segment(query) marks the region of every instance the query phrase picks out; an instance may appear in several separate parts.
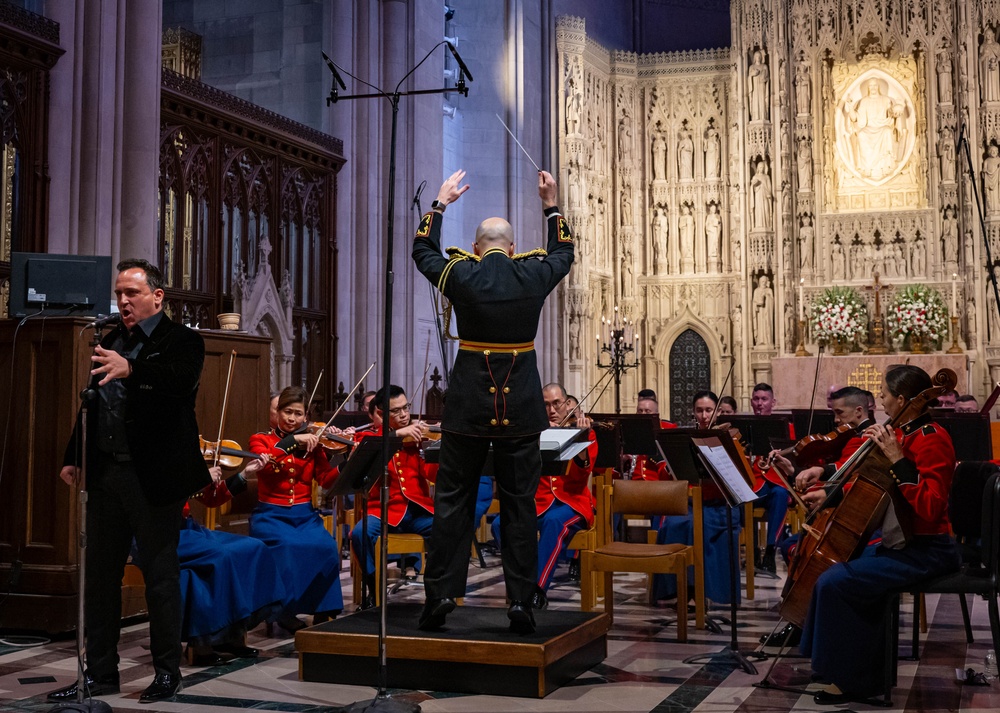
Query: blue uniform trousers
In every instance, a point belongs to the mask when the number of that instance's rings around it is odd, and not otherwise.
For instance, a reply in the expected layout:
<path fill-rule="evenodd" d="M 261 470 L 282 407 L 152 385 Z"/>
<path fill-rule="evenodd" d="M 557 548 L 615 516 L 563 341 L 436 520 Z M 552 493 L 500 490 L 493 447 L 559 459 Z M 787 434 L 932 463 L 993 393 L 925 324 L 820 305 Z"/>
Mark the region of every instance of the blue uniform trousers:
<path fill-rule="evenodd" d="M 886 630 L 885 607 L 888 591 L 957 570 L 961 563 L 955 542 L 947 535 L 914 537 L 906 547 L 896 550 L 879 547 L 873 555 L 833 565 L 817 579 L 799 646 L 803 655 L 811 656 L 813 672 L 846 692 L 871 696 L 881 691 L 884 678 L 884 650 Z"/>
<path fill-rule="evenodd" d="M 778 543 L 781 536 L 788 508 L 788 491 L 784 488 L 766 480 L 758 492 L 758 498 L 753 505 L 765 508 L 765 515 L 767 526 L 767 542 L 762 546 L 774 546 Z M 759 548 L 761 543 L 756 543 L 756 536 L 755 542 Z M 753 532 L 756 534 L 756 527 Z"/>
<path fill-rule="evenodd" d="M 577 532 L 587 527 L 587 521 L 568 505 L 556 500 L 550 508 L 537 518 L 538 536 L 538 564 L 537 585 L 544 591 L 548 589 L 559 559 L 565 556 L 568 543 Z M 492 532 L 495 539 L 500 542 L 499 518 L 492 525 Z"/>
<path fill-rule="evenodd" d="M 740 520 L 740 508 L 731 508 L 733 526 L 731 536 L 734 558 L 733 568 L 730 572 L 730 551 L 727 542 L 729 531 L 726 512 L 728 507 L 725 503 L 703 505 L 704 568 L 705 596 L 714 603 L 729 604 L 731 599 L 731 583 L 734 579 L 737 605 L 740 601 L 739 546 Z M 689 507 L 689 516 L 666 516 L 661 519 L 657 539 L 658 544 L 677 543 L 693 545 L 693 516 Z M 676 577 L 672 575 L 654 575 L 653 588 L 653 600 L 671 598 L 677 595 Z M 694 587 L 694 571 L 691 567 L 688 574 L 689 587 Z"/>
<path fill-rule="evenodd" d="M 365 570 L 366 575 L 373 575 L 375 571 L 375 561 L 374 554 L 381 532 L 381 519 L 372 515 L 367 515 L 367 544 L 363 537 L 363 522 L 357 522 L 351 533 L 352 547 L 355 555 L 360 557 L 360 553 L 364 550 Z M 433 515 L 423 508 L 410 502 L 398 526 L 389 525 L 388 533 L 410 533 L 422 535 L 426 538 L 430 536 L 433 522 Z"/>

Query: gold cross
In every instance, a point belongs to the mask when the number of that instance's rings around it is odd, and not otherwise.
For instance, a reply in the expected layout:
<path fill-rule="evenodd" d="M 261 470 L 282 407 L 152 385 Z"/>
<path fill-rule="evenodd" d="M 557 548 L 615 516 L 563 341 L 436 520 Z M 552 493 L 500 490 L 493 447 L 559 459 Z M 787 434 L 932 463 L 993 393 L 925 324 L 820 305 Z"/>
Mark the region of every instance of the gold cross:
<path fill-rule="evenodd" d="M 847 381 L 848 385 L 872 392 L 877 393 L 881 387 L 882 379 L 882 374 L 872 363 L 864 362 L 858 364 L 856 368 L 849 374 Z"/>

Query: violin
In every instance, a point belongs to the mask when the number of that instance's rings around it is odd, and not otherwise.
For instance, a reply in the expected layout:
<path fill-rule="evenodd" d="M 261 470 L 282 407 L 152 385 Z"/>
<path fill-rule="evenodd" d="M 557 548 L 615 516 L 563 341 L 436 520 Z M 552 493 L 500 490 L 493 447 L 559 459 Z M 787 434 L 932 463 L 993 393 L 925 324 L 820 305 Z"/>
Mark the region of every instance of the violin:
<path fill-rule="evenodd" d="M 440 441 L 442 433 L 440 424 L 424 424 L 422 437 L 419 441 L 415 438 L 410 436 L 405 437 L 403 440 L 404 445 L 407 444 L 422 443 L 430 441 Z"/>
<path fill-rule="evenodd" d="M 199 435 L 200 446 L 204 459 L 208 462 L 214 464 L 218 452 L 218 465 L 225 469 L 239 469 L 242 465 L 244 459 L 254 459 L 259 458 L 260 454 L 242 450 L 238 442 L 226 439 L 219 441 L 208 441 Z"/>
<path fill-rule="evenodd" d="M 319 445 L 331 453 L 341 453 L 354 446 L 356 442 L 350 438 L 326 432 L 327 424 L 323 422 L 312 422 L 305 424 L 291 435 L 308 433 L 319 436 Z"/>
<path fill-rule="evenodd" d="M 856 435 L 855 429 L 848 424 L 841 424 L 835 430 L 825 434 L 815 434 L 804 437 L 792 446 L 778 451 L 777 454 L 793 460 L 799 468 L 806 468 L 825 463 L 836 458 L 842 451 L 847 442 Z M 773 464 L 774 454 L 768 456 L 766 461 L 761 466 L 762 473 L 768 471 Z"/>

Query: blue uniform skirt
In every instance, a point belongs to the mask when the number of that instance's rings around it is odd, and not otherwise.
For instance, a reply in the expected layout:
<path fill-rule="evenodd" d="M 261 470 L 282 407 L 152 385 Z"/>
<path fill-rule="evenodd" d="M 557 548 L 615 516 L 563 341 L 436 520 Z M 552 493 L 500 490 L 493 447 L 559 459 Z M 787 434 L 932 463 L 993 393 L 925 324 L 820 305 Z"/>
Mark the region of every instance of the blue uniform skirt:
<path fill-rule="evenodd" d="M 717 604 L 729 604 L 731 597 L 731 581 L 735 578 L 736 604 L 740 603 L 739 550 L 740 508 L 732 508 L 732 534 L 729 530 L 726 513 L 727 504 L 714 505 L 704 504 L 703 509 L 704 572 L 706 598 Z M 693 516 L 689 507 L 689 516 L 668 516 L 661 519 L 657 540 L 658 544 L 677 543 L 693 545 Z M 654 575 L 653 590 L 654 600 L 671 598 L 677 594 L 676 576 L 672 575 Z M 727 534 L 731 535 L 735 562 L 733 569 L 728 576 L 730 565 L 730 551 L 727 542 Z M 694 582 L 693 566 L 688 572 L 688 584 L 693 592 Z"/>
<path fill-rule="evenodd" d="M 215 530 L 208 530 L 190 518 L 186 518 L 180 532 L 177 552 L 179 557 L 182 618 L 182 640 L 198 645 L 210 645 L 230 642 L 280 610 L 284 599 L 284 589 L 271 551 L 258 539 Z"/>
<path fill-rule="evenodd" d="M 325 529 L 319 515 L 308 502 L 290 507 L 260 502 L 250 517 L 250 535 L 264 542 L 271 550 L 285 588 L 284 613 L 291 614 L 339 611 L 343 610 L 343 599 L 340 582 L 340 557 L 335 538 Z"/>

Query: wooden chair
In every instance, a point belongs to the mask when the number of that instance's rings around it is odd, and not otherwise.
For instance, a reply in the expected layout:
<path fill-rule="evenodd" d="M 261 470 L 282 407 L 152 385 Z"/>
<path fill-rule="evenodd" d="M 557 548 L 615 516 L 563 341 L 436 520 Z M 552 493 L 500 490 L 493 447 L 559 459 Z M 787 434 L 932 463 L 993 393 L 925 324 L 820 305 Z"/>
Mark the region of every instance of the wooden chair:
<path fill-rule="evenodd" d="M 603 535 L 601 544 L 590 551 L 581 551 L 581 595 L 583 610 L 593 610 L 596 599 L 593 584 L 594 573 L 603 572 L 605 589 L 604 604 L 605 611 L 613 622 L 613 573 L 619 571 L 673 574 L 678 577 L 678 640 L 684 643 L 687 639 L 688 608 L 687 603 L 687 567 L 695 564 L 695 547 L 686 545 L 614 542 L 608 535 L 612 528 L 612 518 L 615 513 L 638 513 L 648 515 L 686 515 L 688 511 L 688 483 L 681 481 L 635 481 L 619 480 L 599 487 L 598 516 L 600 520 L 599 532 Z"/>
<path fill-rule="evenodd" d="M 688 495 L 691 504 L 693 536 L 693 545 L 695 553 L 694 570 L 695 608 L 696 628 L 701 629 L 705 628 L 707 608 L 705 602 L 704 567 L 704 547 L 703 514 L 701 492 L 700 486 L 689 486 Z M 658 530 L 651 529 L 647 534 L 647 542 L 655 545 L 658 538 Z M 653 594 L 653 578 L 650 574 L 647 586 L 650 605 L 654 605 Z"/>
<path fill-rule="evenodd" d="M 754 546 L 754 508 L 752 502 L 744 503 L 744 521 L 748 524 L 742 530 L 742 543 L 745 554 L 745 574 L 746 580 L 745 585 L 747 600 L 753 600 L 755 596 L 755 558 L 756 550 Z"/>
<path fill-rule="evenodd" d="M 398 555 L 419 554 L 426 561 L 427 546 L 425 538 L 421 535 L 412 533 L 388 533 L 387 546 L 389 556 Z M 352 546 L 351 571 L 353 594 L 355 604 L 361 604 L 363 585 L 363 573 L 361 557 L 361 553 L 354 552 Z M 375 577 L 375 602 L 377 606 L 381 601 L 381 594 L 383 587 L 381 580 L 381 543 L 376 538 L 374 553 Z M 357 496 L 355 500 L 354 517 L 355 522 L 360 522 L 363 515 L 361 511 L 361 498 Z"/>

